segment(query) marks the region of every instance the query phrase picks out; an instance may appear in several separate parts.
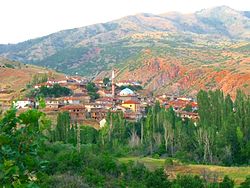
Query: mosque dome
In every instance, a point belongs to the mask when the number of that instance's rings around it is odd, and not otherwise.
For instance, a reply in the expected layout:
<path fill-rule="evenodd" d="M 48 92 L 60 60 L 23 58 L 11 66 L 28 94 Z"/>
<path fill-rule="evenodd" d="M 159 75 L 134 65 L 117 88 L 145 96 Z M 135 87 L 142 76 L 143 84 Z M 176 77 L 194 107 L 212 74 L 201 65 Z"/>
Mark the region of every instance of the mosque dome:
<path fill-rule="evenodd" d="M 121 96 L 125 96 L 134 95 L 134 93 L 131 89 L 127 88 L 123 89 L 119 94 Z"/>

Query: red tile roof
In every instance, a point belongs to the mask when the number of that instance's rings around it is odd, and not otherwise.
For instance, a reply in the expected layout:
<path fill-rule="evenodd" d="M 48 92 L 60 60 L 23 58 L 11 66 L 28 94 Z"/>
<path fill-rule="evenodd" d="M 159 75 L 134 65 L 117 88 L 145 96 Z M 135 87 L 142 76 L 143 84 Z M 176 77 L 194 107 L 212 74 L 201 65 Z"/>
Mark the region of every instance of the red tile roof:
<path fill-rule="evenodd" d="M 198 104 L 195 102 L 190 102 L 189 105 L 191 105 L 193 107 L 198 107 Z"/>
<path fill-rule="evenodd" d="M 96 100 L 97 101 L 113 101 L 113 98 L 109 97 L 103 97 Z"/>
<path fill-rule="evenodd" d="M 61 107 L 60 110 L 67 110 L 80 109 L 85 109 L 85 107 L 81 105 L 68 105 Z"/>
<path fill-rule="evenodd" d="M 80 100 L 80 98 L 78 97 L 65 97 L 62 99 L 67 100 Z"/>
<path fill-rule="evenodd" d="M 132 100 L 127 100 L 129 101 L 126 101 L 122 104 L 141 104 L 139 102 Z"/>

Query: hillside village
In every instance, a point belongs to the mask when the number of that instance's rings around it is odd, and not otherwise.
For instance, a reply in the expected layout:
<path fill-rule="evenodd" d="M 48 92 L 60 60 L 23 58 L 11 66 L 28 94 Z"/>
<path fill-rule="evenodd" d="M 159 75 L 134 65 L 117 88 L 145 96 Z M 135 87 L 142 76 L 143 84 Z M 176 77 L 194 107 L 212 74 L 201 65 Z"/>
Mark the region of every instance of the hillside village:
<path fill-rule="evenodd" d="M 71 123 L 78 123 L 84 125 L 89 125 L 99 129 L 105 125 L 108 112 L 113 113 L 117 113 L 122 112 L 126 120 L 133 121 L 139 121 L 143 116 L 145 118 L 147 107 L 154 105 L 157 101 L 166 108 L 172 107 L 179 117 L 197 120 L 198 116 L 197 110 L 198 108 L 197 102 L 191 97 L 181 96 L 164 95 L 154 96 L 146 94 L 143 92 L 141 83 L 130 79 L 126 80 L 116 81 L 114 70 L 112 73 L 112 78 L 96 79 L 92 81 L 97 89 L 96 94 L 99 96 L 95 99 L 91 98 L 88 92 L 87 86 L 90 80 L 79 76 L 65 76 L 65 79 L 55 80 L 57 79 L 50 79 L 46 82 L 40 83 L 33 86 L 34 90 L 43 87 L 51 88 L 55 84 L 59 84 L 60 86 L 68 88 L 73 91 L 73 94 L 69 96 L 54 98 L 45 98 L 46 107 L 42 110 L 49 116 L 53 117 L 52 120 L 60 112 L 69 112 L 71 119 Z M 20 113 L 30 108 L 39 108 L 39 101 L 33 98 L 25 98 L 20 100 L 14 101 L 14 104 Z M 134 87 L 134 90 L 130 89 Z"/>
<path fill-rule="evenodd" d="M 175 3 L 171 2 L 143 1 L 120 2 L 68 1 L 53 2 L 48 1 L 0 3 L 2 9 L 0 13 L 3 20 L 0 38 L 0 85 L 0 187 L 85 188 L 103 187 L 114 188 L 132 188 L 136 187 L 151 188 L 250 188 L 250 5 L 242 1 L 232 2 L 198 2 L 184 1 Z"/>

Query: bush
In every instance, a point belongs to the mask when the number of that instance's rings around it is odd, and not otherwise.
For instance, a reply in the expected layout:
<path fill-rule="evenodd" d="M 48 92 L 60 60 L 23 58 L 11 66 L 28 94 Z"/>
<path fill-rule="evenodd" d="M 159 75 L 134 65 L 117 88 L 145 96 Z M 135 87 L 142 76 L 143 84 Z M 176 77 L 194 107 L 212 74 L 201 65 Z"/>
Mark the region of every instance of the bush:
<path fill-rule="evenodd" d="M 198 176 L 186 175 L 180 176 L 178 175 L 176 179 L 173 182 L 173 187 L 188 188 L 203 188 L 204 186 L 204 181 Z"/>
<path fill-rule="evenodd" d="M 159 154 L 155 153 L 157 154 L 153 154 L 152 158 L 157 159 L 161 158 L 160 157 Z"/>
<path fill-rule="evenodd" d="M 81 177 L 75 174 L 74 175 L 69 173 L 63 173 L 65 174 L 60 174 L 52 176 L 47 181 L 46 183 L 42 184 L 44 187 L 59 188 L 68 188 L 72 187 L 83 188 L 89 188 L 90 186 L 86 183 L 84 181 Z"/>
<path fill-rule="evenodd" d="M 164 163 L 166 167 L 171 166 L 175 165 L 174 164 L 173 160 L 170 158 L 166 158 Z"/>
<path fill-rule="evenodd" d="M 171 184 L 167 178 L 166 173 L 165 175 L 164 169 L 160 168 L 161 169 L 158 169 L 153 172 L 149 173 L 146 179 L 146 183 L 147 187 L 153 187 L 157 188 L 170 187 Z"/>
<path fill-rule="evenodd" d="M 250 176 L 248 176 L 248 178 L 247 176 L 245 181 L 241 183 L 240 188 L 249 188 L 250 186 Z"/>
<path fill-rule="evenodd" d="M 15 69 L 15 67 L 13 65 L 9 64 L 5 64 L 6 67 L 9 68 Z"/>
<path fill-rule="evenodd" d="M 219 185 L 219 188 L 233 188 L 234 186 L 234 181 L 231 179 L 226 175 L 223 180 Z"/>
<path fill-rule="evenodd" d="M 83 176 L 90 185 L 94 186 L 103 187 L 105 182 L 105 178 L 98 170 L 91 168 L 87 168 L 89 167 L 85 168 L 84 173 L 83 171 Z"/>

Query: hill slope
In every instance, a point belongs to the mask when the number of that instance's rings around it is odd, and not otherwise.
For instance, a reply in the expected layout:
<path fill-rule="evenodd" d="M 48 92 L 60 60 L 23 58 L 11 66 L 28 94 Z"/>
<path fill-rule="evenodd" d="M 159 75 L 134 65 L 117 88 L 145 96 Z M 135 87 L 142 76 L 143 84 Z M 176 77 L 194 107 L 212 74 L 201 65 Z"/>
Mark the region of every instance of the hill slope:
<path fill-rule="evenodd" d="M 47 74 L 52 76 L 55 78 L 62 78 L 65 76 L 62 74 L 60 74 L 45 68 L 39 67 L 37 66 L 24 64 L 16 61 L 12 61 L 0 57 L 0 102 L 4 102 L 8 103 L 12 101 L 10 100 L 16 99 L 24 95 L 26 89 L 26 85 L 30 82 L 31 82 L 34 75 L 43 74 Z"/>
<path fill-rule="evenodd" d="M 198 88 L 211 89 L 219 88 L 233 94 L 237 87 L 249 92 L 249 69 L 250 23 L 250 16 L 249 12 L 245 12 L 237 11 L 225 6 L 209 9 L 205 9 L 192 14 L 167 13 L 159 15 L 147 14 L 141 14 L 125 17 L 111 22 L 92 25 L 85 27 L 62 31 L 47 36 L 17 44 L 5 45 L 0 45 L 0 55 L 8 58 L 51 68 L 71 74 L 77 73 L 86 76 L 96 76 L 103 72 L 115 67 L 119 70 L 119 78 L 121 79 L 130 77 L 142 81 L 147 89 L 159 92 L 196 93 Z"/>

